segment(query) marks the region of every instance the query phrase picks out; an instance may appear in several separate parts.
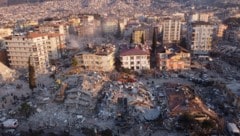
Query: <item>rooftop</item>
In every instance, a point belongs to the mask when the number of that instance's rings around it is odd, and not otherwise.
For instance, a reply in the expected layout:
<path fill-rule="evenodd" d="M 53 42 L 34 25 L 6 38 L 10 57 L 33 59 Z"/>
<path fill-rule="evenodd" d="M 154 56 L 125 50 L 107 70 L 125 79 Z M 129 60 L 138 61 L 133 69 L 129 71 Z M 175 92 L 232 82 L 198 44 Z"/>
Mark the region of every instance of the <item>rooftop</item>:
<path fill-rule="evenodd" d="M 126 56 L 141 55 L 150 55 L 149 51 L 145 49 L 142 49 L 138 47 L 134 47 L 136 48 L 125 49 L 120 52 L 120 56 Z"/>
<path fill-rule="evenodd" d="M 101 55 L 103 56 L 108 55 L 114 52 L 115 50 L 115 45 L 109 44 L 105 44 L 107 45 L 88 45 L 87 49 L 86 47 L 85 50 L 79 52 L 77 55 L 86 54 L 90 54 Z"/>

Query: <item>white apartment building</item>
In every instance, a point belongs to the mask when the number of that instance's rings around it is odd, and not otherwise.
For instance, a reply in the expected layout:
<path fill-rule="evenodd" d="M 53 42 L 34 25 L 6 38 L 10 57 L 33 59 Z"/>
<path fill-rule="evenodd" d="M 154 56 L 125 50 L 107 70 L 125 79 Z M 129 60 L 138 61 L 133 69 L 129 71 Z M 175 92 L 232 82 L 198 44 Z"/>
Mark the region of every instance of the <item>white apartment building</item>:
<path fill-rule="evenodd" d="M 138 71 L 146 69 L 150 69 L 150 55 L 149 50 L 140 48 L 139 47 L 135 47 L 135 48 L 126 49 L 121 51 L 120 54 L 120 58 L 122 63 L 122 67 L 125 68 L 127 68 L 133 70 Z"/>
<path fill-rule="evenodd" d="M 174 19 L 166 18 L 165 20 L 164 18 L 163 29 L 163 43 L 173 43 L 178 42 L 180 41 L 181 25 L 181 21 L 178 19 Z"/>
<path fill-rule="evenodd" d="M 27 69 L 28 67 L 28 63 L 30 57 L 31 61 L 31 62 L 35 67 L 36 74 L 40 74 L 45 73 L 48 71 L 47 69 L 49 65 L 48 53 L 46 43 L 47 45 L 48 37 L 46 34 L 32 33 L 30 33 L 26 35 L 12 36 L 5 38 L 5 41 L 7 49 L 8 56 L 10 64 L 11 67 L 17 69 Z"/>
<path fill-rule="evenodd" d="M 193 54 L 198 55 L 204 55 L 208 54 L 208 53 L 212 48 L 212 43 L 213 27 L 210 23 L 204 22 L 194 22 L 196 23 L 191 23 L 188 27 L 188 42 L 189 46 L 193 53 Z"/>

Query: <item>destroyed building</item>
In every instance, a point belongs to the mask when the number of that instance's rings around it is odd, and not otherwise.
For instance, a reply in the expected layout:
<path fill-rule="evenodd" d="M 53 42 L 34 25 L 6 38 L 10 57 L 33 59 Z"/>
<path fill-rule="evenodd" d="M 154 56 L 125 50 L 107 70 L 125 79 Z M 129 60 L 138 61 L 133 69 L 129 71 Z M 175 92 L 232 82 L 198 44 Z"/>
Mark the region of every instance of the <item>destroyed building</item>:
<path fill-rule="evenodd" d="M 75 55 L 76 60 L 77 58 L 78 66 L 79 66 L 91 71 L 112 71 L 114 68 L 114 61 L 115 49 L 115 45 L 109 44 L 105 44 L 107 45 L 90 45 L 82 51 L 81 51 Z"/>
<path fill-rule="evenodd" d="M 175 45 L 170 45 L 165 48 L 159 47 L 157 50 L 157 57 L 156 55 L 157 63 L 157 67 L 161 70 L 189 70 L 191 65 L 191 56 L 190 52 L 183 48 L 179 46 Z"/>

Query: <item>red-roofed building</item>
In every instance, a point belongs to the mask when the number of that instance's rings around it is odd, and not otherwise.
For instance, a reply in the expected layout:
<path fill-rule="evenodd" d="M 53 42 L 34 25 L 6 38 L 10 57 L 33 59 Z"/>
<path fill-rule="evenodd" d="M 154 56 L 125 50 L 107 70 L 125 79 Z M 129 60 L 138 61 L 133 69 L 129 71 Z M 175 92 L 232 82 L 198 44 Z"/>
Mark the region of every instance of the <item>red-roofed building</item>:
<path fill-rule="evenodd" d="M 138 71 L 141 70 L 146 69 L 150 69 L 150 53 L 148 49 L 143 48 L 135 47 L 136 48 L 124 49 L 120 52 L 120 56 L 122 63 L 122 67 Z"/>

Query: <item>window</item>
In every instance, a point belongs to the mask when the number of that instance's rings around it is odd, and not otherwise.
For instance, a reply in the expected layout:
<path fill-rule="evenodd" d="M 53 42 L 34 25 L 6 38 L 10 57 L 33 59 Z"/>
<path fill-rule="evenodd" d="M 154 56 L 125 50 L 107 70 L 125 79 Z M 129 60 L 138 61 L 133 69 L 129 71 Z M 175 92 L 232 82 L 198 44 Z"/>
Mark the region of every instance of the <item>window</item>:
<path fill-rule="evenodd" d="M 134 62 L 130 62 L 131 65 L 134 65 Z"/>
<path fill-rule="evenodd" d="M 135 58 L 133 56 L 129 58 L 132 60 Z"/>

